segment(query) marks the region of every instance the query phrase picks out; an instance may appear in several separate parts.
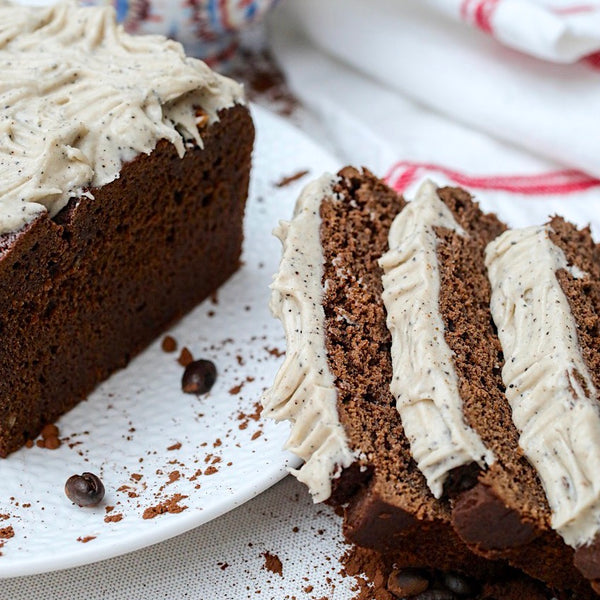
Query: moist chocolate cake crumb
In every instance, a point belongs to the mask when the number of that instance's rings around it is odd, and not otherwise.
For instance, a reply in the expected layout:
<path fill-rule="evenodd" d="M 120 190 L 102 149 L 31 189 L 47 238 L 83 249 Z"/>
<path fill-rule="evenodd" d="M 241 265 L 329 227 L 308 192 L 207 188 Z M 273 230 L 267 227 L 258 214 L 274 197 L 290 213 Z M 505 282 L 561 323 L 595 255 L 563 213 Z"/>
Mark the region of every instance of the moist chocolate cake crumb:
<path fill-rule="evenodd" d="M 177 360 L 181 366 L 186 367 L 191 363 L 192 363 L 194 359 L 192 354 L 187 347 L 183 347 Z"/>
<path fill-rule="evenodd" d="M 0 297 L 3 319 L 3 402 L 0 427 L 0 456 L 4 457 L 38 434 L 44 424 L 55 420 L 89 394 L 98 383 L 123 366 L 163 332 L 166 327 L 191 310 L 239 267 L 244 206 L 253 129 L 247 107 L 239 104 L 219 112 L 218 119 L 201 132 L 204 149 L 189 147 L 182 159 L 169 141 L 160 140 L 150 155 L 143 154 L 124 165 L 118 179 L 93 191 L 93 198 L 74 198 L 54 219 L 43 213 L 14 236 L 3 236 L 1 269 L 5 288 Z"/>
<path fill-rule="evenodd" d="M 187 506 L 182 506 L 178 503 L 188 497 L 187 495 L 175 494 L 173 496 L 154 506 L 148 507 L 144 510 L 142 517 L 144 519 L 152 519 L 162 514 L 169 513 L 174 514 L 179 513 L 188 508 Z"/>
<path fill-rule="evenodd" d="M 282 576 L 282 563 L 278 556 L 267 551 L 261 554 L 265 560 L 264 568 L 273 573 Z"/>
<path fill-rule="evenodd" d="M 305 169 L 297 172 L 289 176 L 284 177 L 274 184 L 279 188 L 285 187 L 294 182 L 300 179 L 309 173 L 309 170 Z"/>
<path fill-rule="evenodd" d="M 46 424 L 40 432 L 41 439 L 39 439 L 34 443 L 38 447 L 53 450 L 59 448 L 61 444 L 61 440 L 59 438 L 60 433 L 58 427 L 53 424 Z M 33 440 L 28 440 L 25 444 L 29 447 L 33 446 Z"/>
<path fill-rule="evenodd" d="M 177 341 L 172 336 L 168 335 L 163 338 L 161 345 L 162 350 L 167 353 L 171 353 L 177 350 Z"/>

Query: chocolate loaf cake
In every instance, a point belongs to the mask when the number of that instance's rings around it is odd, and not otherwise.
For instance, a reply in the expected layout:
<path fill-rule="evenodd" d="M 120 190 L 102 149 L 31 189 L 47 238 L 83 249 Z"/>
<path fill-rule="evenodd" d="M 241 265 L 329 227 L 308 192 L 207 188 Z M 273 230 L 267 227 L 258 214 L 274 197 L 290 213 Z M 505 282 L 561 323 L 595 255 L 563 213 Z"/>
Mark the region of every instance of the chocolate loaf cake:
<path fill-rule="evenodd" d="M 241 87 L 218 75 L 201 62 L 185 57 L 180 45 L 160 37 L 130 37 L 117 24 L 112 8 L 78 8 L 68 1 L 46 9 L 18 6 L 0 1 L 0 139 L 0 330 L 3 340 L 0 362 L 0 456 L 5 457 L 74 405 L 116 369 L 122 367 L 170 324 L 215 290 L 238 268 L 242 238 L 242 226 L 254 132 Z"/>
<path fill-rule="evenodd" d="M 513 389 L 522 389 L 522 381 L 506 381 L 510 351 L 504 342 L 498 315 L 498 289 L 513 278 L 514 255 L 493 277 L 496 244 L 517 254 L 522 250 L 496 216 L 483 214 L 466 191 L 456 188 L 437 188 L 427 181 L 408 205 L 368 172 L 345 168 L 336 176 L 326 176 L 304 189 L 292 223 L 283 223 L 277 232 L 284 246 L 282 264 L 273 284 L 272 311 L 283 321 L 288 343 L 288 354 L 272 388 L 263 396 L 266 414 L 293 422 L 288 447 L 306 461 L 295 475 L 307 484 L 315 500 L 345 505 L 344 530 L 347 540 L 380 553 L 388 572 L 399 566 L 459 572 L 486 582 L 489 590 L 500 580 L 518 597 L 520 586 L 535 585 L 506 567 L 507 562 L 548 585 L 559 598 L 593 598 L 596 574 L 594 529 L 589 523 L 584 545 L 564 543 L 552 513 L 553 500 L 534 458 L 523 445 L 523 423 L 532 415 L 514 416 Z M 555 218 L 547 230 L 567 257 L 555 270 L 585 338 L 582 351 L 592 372 L 598 372 L 593 351 L 597 330 L 597 248 L 586 231 L 581 232 Z M 580 359 L 566 379 L 571 388 L 587 395 L 590 406 L 597 380 L 584 374 Z M 566 440 L 570 431 L 587 431 L 579 446 L 581 454 L 597 440 L 591 410 L 586 428 L 568 425 L 557 437 Z M 536 303 L 534 259 L 526 265 L 534 277 L 512 302 Z M 577 464 L 554 443 L 552 455 Z M 587 493 L 593 506 L 586 513 L 594 522 L 595 494 Z M 553 421 L 550 408 L 542 425 L 550 431 Z M 538 383 L 538 369 L 520 378 Z M 521 367 L 532 357 L 522 351 L 516 362 Z M 578 470 L 567 471 L 574 481 Z M 518 335 L 535 339 L 530 331 Z M 544 348 L 539 336 L 535 348 Z"/>

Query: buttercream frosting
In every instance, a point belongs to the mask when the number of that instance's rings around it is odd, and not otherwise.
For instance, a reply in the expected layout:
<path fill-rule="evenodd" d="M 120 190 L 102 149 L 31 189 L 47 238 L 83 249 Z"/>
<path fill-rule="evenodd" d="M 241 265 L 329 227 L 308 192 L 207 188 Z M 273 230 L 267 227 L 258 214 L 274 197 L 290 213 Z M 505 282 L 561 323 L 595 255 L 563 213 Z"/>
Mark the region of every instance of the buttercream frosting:
<path fill-rule="evenodd" d="M 396 400 L 404 430 L 410 443 L 412 455 L 435 497 L 441 497 L 444 483 L 452 469 L 475 462 L 482 467 L 493 462 L 493 453 L 485 447 L 479 435 L 465 422 L 462 401 L 458 387 L 458 380 L 453 364 L 452 352 L 444 338 L 444 324 L 439 308 L 440 274 L 437 256 L 438 239 L 434 227 L 447 228 L 462 236 L 468 235 L 456 221 L 452 213 L 438 196 L 436 186 L 429 180 L 422 184 L 415 197 L 395 218 L 389 233 L 389 251 L 379 260 L 383 271 L 383 299 L 388 313 L 387 324 L 392 336 L 392 353 L 393 377 L 390 388 Z"/>
<path fill-rule="evenodd" d="M 27 7 L 0 0 L 0 234 L 16 230 L 46 211 L 53 217 L 65 206 L 70 197 L 77 197 L 118 178 L 122 165 L 140 154 L 150 154 L 159 139 L 167 139 L 183 156 L 188 142 L 202 145 L 197 126 L 199 120 L 216 121 L 218 110 L 243 100 L 242 86 L 213 72 L 201 61 L 186 57 L 180 45 L 161 36 L 130 36 L 117 24 L 114 9 L 102 7 L 79 8 L 75 1 L 66 1 L 50 7 Z"/>
<path fill-rule="evenodd" d="M 348 440 L 337 411 L 337 393 L 334 377 L 329 368 L 326 349 L 325 316 L 323 305 L 323 255 L 320 236 L 320 203 L 327 198 L 335 200 L 333 188 L 337 178 L 326 173 L 304 189 L 297 202 L 292 222 L 281 222 L 274 233 L 282 242 L 283 252 L 279 270 L 274 278 L 270 305 L 273 315 L 281 320 L 286 335 L 287 347 L 285 360 L 278 372 L 273 385 L 262 397 L 265 414 L 277 420 L 289 420 L 292 424 L 291 433 L 285 447 L 306 461 L 300 469 L 292 471 L 296 477 L 307 485 L 315 502 L 326 500 L 331 494 L 331 481 L 357 459 L 348 445 Z"/>
<path fill-rule="evenodd" d="M 566 297 L 556 276 L 557 271 L 564 269 L 577 279 L 587 275 L 568 263 L 564 253 L 550 238 L 551 228 L 547 225 L 505 232 L 487 247 L 486 262 L 492 287 L 491 309 L 505 357 L 505 364 L 502 374 L 515 425 L 520 433 L 520 445 L 525 455 L 537 470 L 552 512 L 552 525 L 572 547 L 578 547 L 591 541 L 600 529 L 600 413 L 597 392 L 583 358 L 578 340 L 577 326 Z"/>

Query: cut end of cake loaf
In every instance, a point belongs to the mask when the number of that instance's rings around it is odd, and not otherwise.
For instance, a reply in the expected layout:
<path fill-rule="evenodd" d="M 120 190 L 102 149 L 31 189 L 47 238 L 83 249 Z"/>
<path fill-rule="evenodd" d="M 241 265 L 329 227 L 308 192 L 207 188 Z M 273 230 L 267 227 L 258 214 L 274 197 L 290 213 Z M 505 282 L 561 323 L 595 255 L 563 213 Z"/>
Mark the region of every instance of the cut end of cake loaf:
<path fill-rule="evenodd" d="M 79 7 L 67 0 L 48 7 L 26 7 L 5 1 L 0 3 L 0 56 L 4 75 L 0 113 L 9 133 L 0 153 L 0 167 L 5 176 L 0 184 L 0 331 L 3 341 L 0 362 L 0 456 L 7 456 L 87 395 L 94 386 L 126 363 L 171 323 L 211 293 L 239 267 L 243 214 L 247 193 L 254 128 L 240 85 L 213 72 L 202 62 L 185 56 L 181 45 L 158 36 L 130 36 L 118 25 L 112 7 Z"/>

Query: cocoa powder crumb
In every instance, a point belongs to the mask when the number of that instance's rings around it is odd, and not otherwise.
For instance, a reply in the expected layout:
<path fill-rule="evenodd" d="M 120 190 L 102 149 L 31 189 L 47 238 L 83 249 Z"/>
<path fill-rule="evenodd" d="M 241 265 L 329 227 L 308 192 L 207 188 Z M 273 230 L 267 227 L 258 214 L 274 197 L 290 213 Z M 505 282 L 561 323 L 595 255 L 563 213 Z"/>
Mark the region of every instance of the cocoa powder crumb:
<path fill-rule="evenodd" d="M 132 475 L 131 473 L 131 479 L 132 479 L 137 482 L 139 482 L 143 477 L 143 475 L 137 473 L 133 473 Z"/>
<path fill-rule="evenodd" d="M 261 554 L 265 560 L 264 568 L 273 573 L 282 576 L 282 563 L 278 556 L 267 551 Z"/>
<path fill-rule="evenodd" d="M 154 506 L 149 507 L 145 509 L 142 515 L 143 519 L 151 519 L 162 514 L 169 513 L 174 514 L 179 513 L 188 508 L 187 506 L 182 506 L 178 503 L 189 496 L 179 494 L 174 494 L 174 495 L 162 502 Z"/>
<path fill-rule="evenodd" d="M 198 477 L 202 475 L 202 471 L 201 469 L 197 469 L 194 474 L 190 477 L 187 479 L 191 482 L 195 481 Z"/>
<path fill-rule="evenodd" d="M 179 450 L 182 446 L 181 442 L 177 442 L 172 445 L 168 447 L 167 446 L 167 451 L 170 451 Z"/>
<path fill-rule="evenodd" d="M 171 336 L 168 335 L 163 338 L 161 346 L 162 350 L 167 353 L 173 353 L 177 348 L 177 341 Z"/>
<path fill-rule="evenodd" d="M 283 177 L 277 182 L 275 184 L 276 187 L 281 188 L 286 186 L 290 184 L 295 181 L 300 179 L 309 173 L 309 170 L 305 169 L 297 172 L 289 176 Z"/>
<path fill-rule="evenodd" d="M 169 485 L 180 479 L 181 476 L 180 471 L 176 470 L 169 473 L 169 478 L 167 484 Z"/>
<path fill-rule="evenodd" d="M 395 596 L 388 591 L 387 586 L 388 577 L 387 570 L 381 558 L 377 553 L 354 546 L 352 546 L 343 556 L 341 560 L 343 567 L 341 574 L 344 576 L 351 576 L 356 580 L 357 594 L 352 600 L 396 600 Z"/>
<path fill-rule="evenodd" d="M 193 355 L 191 353 L 187 347 L 183 347 L 179 356 L 178 361 L 178 362 L 181 366 L 186 367 L 194 361 Z"/>
<path fill-rule="evenodd" d="M 6 526 L 8 527 L 0 528 L 0 539 L 6 540 L 11 538 L 14 537 L 14 531 L 12 526 Z"/>
<path fill-rule="evenodd" d="M 217 468 L 213 466 L 210 466 L 204 471 L 204 475 L 210 475 L 214 474 L 218 472 L 218 470 Z"/>
<path fill-rule="evenodd" d="M 251 441 L 253 441 L 255 440 L 262 435 L 262 431 L 261 430 L 257 430 L 251 437 Z"/>
<path fill-rule="evenodd" d="M 244 382 L 241 383 L 229 389 L 229 394 L 231 395 L 235 395 L 239 394 L 242 389 L 244 385 Z"/>
<path fill-rule="evenodd" d="M 96 536 L 87 536 L 85 537 L 79 537 L 78 536 L 77 541 L 83 543 L 87 543 L 92 540 L 96 539 Z"/>
<path fill-rule="evenodd" d="M 265 347 L 265 349 L 268 353 L 270 355 L 278 358 L 284 355 L 285 354 L 285 350 L 280 350 L 277 348 L 273 348 Z"/>
<path fill-rule="evenodd" d="M 110 515 L 106 515 L 104 518 L 104 522 L 108 523 L 113 522 L 118 522 L 122 520 L 124 516 L 120 513 L 116 513 L 118 514 Z"/>

